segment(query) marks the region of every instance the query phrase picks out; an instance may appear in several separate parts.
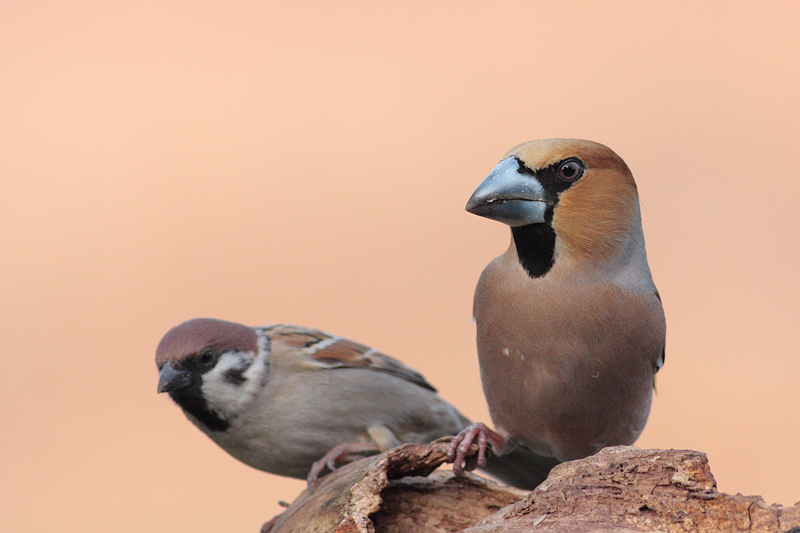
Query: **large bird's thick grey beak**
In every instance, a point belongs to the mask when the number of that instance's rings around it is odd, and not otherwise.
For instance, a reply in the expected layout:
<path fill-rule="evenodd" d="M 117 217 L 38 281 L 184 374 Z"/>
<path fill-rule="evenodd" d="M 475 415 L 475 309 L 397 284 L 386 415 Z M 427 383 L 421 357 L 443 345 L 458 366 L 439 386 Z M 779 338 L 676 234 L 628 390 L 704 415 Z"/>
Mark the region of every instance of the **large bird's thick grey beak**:
<path fill-rule="evenodd" d="M 191 384 L 192 381 L 190 372 L 183 370 L 178 370 L 172 367 L 171 363 L 167 362 L 161 369 L 159 379 L 157 390 L 158 393 L 174 391 L 185 387 Z"/>
<path fill-rule="evenodd" d="M 466 210 L 473 214 L 501 222 L 513 227 L 545 222 L 545 213 L 547 206 L 545 198 L 545 191 L 541 183 L 533 175 L 521 173 L 519 163 L 516 158 L 512 156 L 501 161 L 478 187 L 471 196 L 466 206 Z"/>

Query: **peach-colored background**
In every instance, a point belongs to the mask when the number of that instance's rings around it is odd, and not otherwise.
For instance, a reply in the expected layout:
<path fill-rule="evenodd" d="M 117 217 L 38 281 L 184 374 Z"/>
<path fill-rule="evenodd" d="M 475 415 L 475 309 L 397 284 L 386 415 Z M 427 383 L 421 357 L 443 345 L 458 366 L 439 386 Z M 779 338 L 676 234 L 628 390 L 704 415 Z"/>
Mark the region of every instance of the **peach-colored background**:
<path fill-rule="evenodd" d="M 800 499 L 800 360 L 798 356 L 800 217 L 800 61 L 800 2 L 740 3 L 537 2 L 249 3 L 138 2 L 0 3 L 0 295 L 2 453 L 0 457 L 0 530 L 14 531 L 254 531 L 304 486 L 237 463 L 191 425 L 168 397 L 156 395 L 155 346 L 166 329 L 190 317 L 213 316 L 254 324 L 285 322 L 315 326 L 373 345 L 417 368 L 471 418 L 488 420 L 479 381 L 470 312 L 473 286 L 484 265 L 508 246 L 508 228 L 463 212 L 469 194 L 509 147 L 525 140 L 557 136 L 589 138 L 608 144 L 627 160 L 639 184 L 650 263 L 668 315 L 667 359 L 642 447 L 691 448 L 707 452 L 720 489 L 790 505 Z"/>

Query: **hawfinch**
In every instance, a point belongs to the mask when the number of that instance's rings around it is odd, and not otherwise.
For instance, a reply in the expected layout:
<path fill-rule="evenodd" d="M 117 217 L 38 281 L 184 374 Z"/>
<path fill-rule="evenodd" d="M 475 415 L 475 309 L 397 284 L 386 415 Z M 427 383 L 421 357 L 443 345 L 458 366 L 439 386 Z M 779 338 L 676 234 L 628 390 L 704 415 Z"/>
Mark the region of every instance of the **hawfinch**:
<path fill-rule="evenodd" d="M 609 148 L 589 140 L 549 139 L 524 143 L 510 150 L 470 197 L 466 211 L 507 224 L 511 229 L 511 246 L 485 268 L 479 279 L 474 298 L 474 314 L 482 385 L 496 432 L 479 423 L 462 431 L 449 449 L 456 473 L 462 470 L 469 445 L 476 440 L 481 446 L 476 465 L 481 466 L 487 440 L 498 454 L 522 447 L 555 464 L 588 456 L 607 446 L 632 444 L 642 432 L 650 411 L 655 374 L 664 363 L 666 329 L 663 308 L 648 265 L 636 184 L 627 164 Z"/>
<path fill-rule="evenodd" d="M 381 452 L 403 443 L 424 442 L 455 434 L 471 424 L 456 408 L 444 401 L 422 375 L 397 360 L 368 347 L 340 337 L 309 328 L 286 325 L 254 327 L 216 319 L 203 318 L 186 321 L 168 331 L 157 347 L 156 361 L 159 371 L 158 392 L 168 392 L 189 419 L 225 451 L 249 466 L 278 475 L 313 480 L 327 468 L 334 469 L 337 462 L 350 461 L 360 454 Z M 491 457 L 484 470 L 501 480 L 525 489 L 535 486 L 538 457 L 522 449 L 511 456 Z"/>

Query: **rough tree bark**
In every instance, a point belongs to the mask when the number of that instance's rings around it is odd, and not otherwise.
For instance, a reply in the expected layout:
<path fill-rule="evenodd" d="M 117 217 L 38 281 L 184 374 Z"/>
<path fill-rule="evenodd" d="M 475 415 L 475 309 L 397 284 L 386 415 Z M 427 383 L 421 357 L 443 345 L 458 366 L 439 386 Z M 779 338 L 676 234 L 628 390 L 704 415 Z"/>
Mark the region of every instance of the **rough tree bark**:
<path fill-rule="evenodd" d="M 363 533 L 419 532 L 423 533 L 464 532 L 474 533 L 540 531 L 579 532 L 596 531 L 637 532 L 738 531 L 783 533 L 800 525 L 800 502 L 793 507 L 769 506 L 758 496 L 727 495 L 718 492 L 704 453 L 681 450 L 643 450 L 633 447 L 608 448 L 591 457 L 557 466 L 543 484 L 530 493 L 502 486 L 474 475 L 456 478 L 448 471 L 435 469 L 445 461 L 449 439 L 441 439 L 433 443 L 404 445 L 377 456 L 363 459 L 342 467 L 319 481 L 312 493 L 305 491 L 282 513 L 263 526 L 262 533 L 311 532 Z"/>

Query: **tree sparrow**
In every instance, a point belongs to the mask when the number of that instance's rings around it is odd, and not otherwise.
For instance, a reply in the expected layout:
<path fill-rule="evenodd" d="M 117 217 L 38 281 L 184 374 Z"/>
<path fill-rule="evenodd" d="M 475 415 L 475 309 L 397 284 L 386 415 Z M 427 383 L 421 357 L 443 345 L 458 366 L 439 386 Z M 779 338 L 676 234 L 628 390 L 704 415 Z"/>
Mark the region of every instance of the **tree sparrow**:
<path fill-rule="evenodd" d="M 216 319 L 202 318 L 184 322 L 166 333 L 155 352 L 159 373 L 158 392 L 168 392 L 189 419 L 229 454 L 248 465 L 270 473 L 313 481 L 326 467 L 333 469 L 336 462 L 352 460 L 359 454 L 381 452 L 403 443 L 424 442 L 456 434 L 471 423 L 457 409 L 442 399 L 424 377 L 401 362 L 371 348 L 340 337 L 309 328 L 286 325 L 252 327 Z M 541 468 L 537 457 L 526 452 L 501 458 L 492 457 L 483 469 L 502 480 L 523 488 L 534 488 Z"/>

